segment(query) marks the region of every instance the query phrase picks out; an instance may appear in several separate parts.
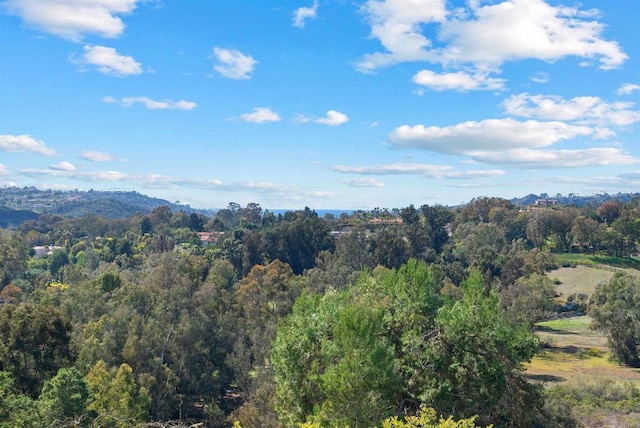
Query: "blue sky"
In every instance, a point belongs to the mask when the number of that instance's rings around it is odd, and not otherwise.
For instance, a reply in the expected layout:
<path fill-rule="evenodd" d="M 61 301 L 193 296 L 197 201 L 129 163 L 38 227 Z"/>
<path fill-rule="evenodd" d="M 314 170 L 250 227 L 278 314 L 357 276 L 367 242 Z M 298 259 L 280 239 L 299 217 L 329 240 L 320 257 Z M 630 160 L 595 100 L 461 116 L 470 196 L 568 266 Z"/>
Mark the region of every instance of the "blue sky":
<path fill-rule="evenodd" d="M 230 202 L 255 202 L 268 209 L 350 209 L 395 208 L 426 204 L 458 205 L 478 196 L 518 197 L 529 193 L 578 194 L 633 192 L 640 190 L 640 47 L 637 23 L 640 16 L 640 1 L 470 0 L 267 1 L 195 0 L 0 0 L 0 185 L 63 189 L 132 190 L 199 208 L 222 208 Z"/>

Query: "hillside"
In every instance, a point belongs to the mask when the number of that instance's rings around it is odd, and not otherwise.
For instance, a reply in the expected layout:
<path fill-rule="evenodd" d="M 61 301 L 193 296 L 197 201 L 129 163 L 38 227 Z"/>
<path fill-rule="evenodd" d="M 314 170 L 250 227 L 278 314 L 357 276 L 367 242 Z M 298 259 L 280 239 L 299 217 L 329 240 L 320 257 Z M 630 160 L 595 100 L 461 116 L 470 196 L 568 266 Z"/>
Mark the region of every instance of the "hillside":
<path fill-rule="evenodd" d="M 573 194 L 565 195 L 549 195 L 545 193 L 541 193 L 540 195 L 530 194 L 523 197 L 515 198 L 510 200 L 515 206 L 527 206 L 534 205 L 538 199 L 551 199 L 556 200 L 559 205 L 572 205 L 580 207 L 585 206 L 598 206 L 607 201 L 614 199 L 619 200 L 622 202 L 627 202 L 632 199 L 640 196 L 640 193 L 626 193 L 608 194 L 608 193 L 589 195 L 586 196 Z"/>
<path fill-rule="evenodd" d="M 6 226 L 36 217 L 40 214 L 55 214 L 73 218 L 93 214 L 110 218 L 121 218 L 130 217 L 136 214 L 147 213 L 160 206 L 167 206 L 174 212 L 184 211 L 188 213 L 203 211 L 195 210 L 188 205 L 173 203 L 166 200 L 152 197 L 133 191 L 82 191 L 40 190 L 34 187 L 19 188 L 15 187 L 0 188 L 0 207 L 4 206 L 12 212 L 11 217 L 4 213 L 0 212 L 0 219 L 5 220 Z M 20 221 L 15 212 L 21 212 L 24 218 Z M 10 221 L 6 220 L 10 218 L 15 220 Z"/>
<path fill-rule="evenodd" d="M 38 214 L 31 211 L 23 210 L 16 210 L 2 206 L 0 204 L 0 228 L 12 228 L 20 224 L 25 221 L 32 220 L 38 217 Z"/>

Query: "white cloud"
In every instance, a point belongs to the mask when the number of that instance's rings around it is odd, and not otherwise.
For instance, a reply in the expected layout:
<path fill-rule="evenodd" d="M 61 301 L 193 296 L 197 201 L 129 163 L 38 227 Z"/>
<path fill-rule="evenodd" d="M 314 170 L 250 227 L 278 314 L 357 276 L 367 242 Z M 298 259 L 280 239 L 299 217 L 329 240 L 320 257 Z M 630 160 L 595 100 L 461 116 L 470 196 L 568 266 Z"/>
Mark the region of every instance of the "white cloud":
<path fill-rule="evenodd" d="M 70 61 L 85 65 L 95 66 L 100 73 L 122 77 L 133 75 L 138 75 L 143 73 L 142 67 L 140 63 L 136 62 L 134 58 L 130 56 L 121 55 L 113 48 L 102 46 L 92 46 L 86 45 L 84 48 L 84 53 L 80 61 L 72 59 Z"/>
<path fill-rule="evenodd" d="M 464 72 L 436 73 L 430 70 L 422 70 L 413 76 L 414 83 L 431 88 L 435 90 L 456 90 L 460 91 L 483 90 L 499 90 L 504 88 L 505 79 L 492 78 L 485 74 L 471 74 Z"/>
<path fill-rule="evenodd" d="M 373 178 L 356 178 L 354 179 L 348 179 L 340 180 L 340 182 L 347 185 L 351 187 L 364 188 L 383 188 L 385 184 Z"/>
<path fill-rule="evenodd" d="M 79 171 L 74 168 L 61 168 L 60 165 L 54 166 L 53 166 L 48 169 L 24 169 L 20 171 L 21 174 L 34 177 L 46 176 L 62 178 L 70 178 L 85 181 L 95 182 L 100 181 L 123 181 L 131 178 L 130 175 L 116 171 Z"/>
<path fill-rule="evenodd" d="M 0 151 L 7 152 L 29 152 L 48 156 L 52 156 L 57 153 L 53 150 L 48 148 L 44 142 L 35 139 L 31 136 L 26 134 L 22 135 L 0 135 Z"/>
<path fill-rule="evenodd" d="M 0 176 L 5 176 L 10 175 L 10 171 L 9 170 L 5 165 L 1 164 L 0 165 Z"/>
<path fill-rule="evenodd" d="M 574 7 L 552 6 L 542 0 L 508 0 L 482 5 L 480 1 L 468 1 L 466 7 L 447 11 L 443 0 L 369 0 L 364 8 L 371 25 L 371 36 L 380 40 L 386 51 L 365 55 L 357 65 L 361 71 L 371 71 L 377 68 L 407 61 L 428 61 L 453 67 L 472 64 L 479 72 L 497 71 L 504 62 L 531 59 L 553 61 L 570 56 L 599 61 L 601 69 L 618 68 L 628 58 L 617 42 L 601 38 L 605 26 L 597 21 L 597 11 L 584 11 Z M 423 26 L 428 25 L 436 33 L 437 46 L 423 34 Z"/>
<path fill-rule="evenodd" d="M 219 63 L 214 66 L 214 70 L 224 77 L 238 80 L 245 79 L 249 79 L 255 67 L 259 63 L 252 56 L 243 54 L 237 50 L 227 49 L 216 47 L 213 49 L 217 62 Z"/>
<path fill-rule="evenodd" d="M 104 97 L 103 100 L 106 103 L 115 103 L 119 104 L 123 107 L 130 107 L 136 104 L 141 104 L 150 110 L 191 110 L 197 107 L 196 103 L 182 100 L 178 101 L 165 100 L 159 101 L 151 99 L 147 97 L 142 96 L 140 97 L 124 97 L 119 100 L 112 97 Z"/>
<path fill-rule="evenodd" d="M 594 136 L 599 135 L 593 127 L 571 125 L 561 122 L 543 122 L 531 120 L 522 122 L 508 118 L 506 119 L 489 119 L 481 121 L 469 121 L 447 127 L 432 126 L 428 127 L 421 125 L 412 126 L 404 125 L 397 128 L 390 134 L 390 141 L 400 147 L 410 147 L 444 153 L 458 153 L 479 150 L 507 150 L 517 148 L 544 147 L 566 140 L 580 136 Z"/>
<path fill-rule="evenodd" d="M 597 58 L 601 63 L 600 68 L 606 69 L 619 67 L 627 58 L 617 42 L 607 41 L 600 37 L 604 27 L 596 20 L 588 20 L 594 17 L 594 13 L 573 8 L 560 6 L 554 7 L 541 0 L 510 0 L 472 9 L 473 19 L 456 19 L 448 22 L 440 35 L 451 43 L 444 49 L 443 56 L 445 61 L 471 62 L 498 66 L 504 62 L 529 58 L 551 61 L 568 56 L 576 56 L 582 58 Z"/>
<path fill-rule="evenodd" d="M 294 13 L 293 22 L 293 26 L 299 28 L 304 28 L 307 19 L 313 19 L 317 17 L 317 13 L 319 4 L 317 0 L 314 0 L 312 7 L 301 7 L 297 9 Z"/>
<path fill-rule="evenodd" d="M 412 163 L 397 163 L 393 164 L 368 166 L 352 166 L 338 165 L 331 168 L 337 172 L 367 175 L 420 175 L 432 178 L 457 179 L 482 178 L 500 176 L 506 173 L 501 170 L 479 170 L 457 171 L 454 167 L 447 165 L 435 165 Z"/>
<path fill-rule="evenodd" d="M 572 150 L 540 150 L 524 149 L 506 150 L 501 152 L 495 151 L 479 151 L 473 154 L 476 158 L 485 162 L 523 168 L 569 168 L 595 166 L 604 166 L 634 164 L 639 161 L 629 154 L 618 148 L 606 147 L 596 148 Z"/>
<path fill-rule="evenodd" d="M 391 142 L 399 148 L 413 148 L 446 154 L 467 156 L 476 161 L 525 168 L 548 168 L 629 164 L 634 163 L 638 160 L 619 148 L 607 147 L 572 150 L 555 150 L 548 147 L 557 143 L 578 137 L 607 138 L 614 135 L 612 131 L 606 128 L 601 128 L 566 124 L 562 122 L 543 122 L 532 120 L 522 122 L 509 119 L 491 119 L 478 122 L 470 121 L 447 127 L 426 127 L 422 125 L 397 127 L 389 136 Z"/>
<path fill-rule="evenodd" d="M 331 126 L 335 126 L 343 124 L 348 122 L 348 116 L 340 112 L 333 110 L 329 110 L 324 118 L 313 119 L 313 123 L 323 124 Z"/>
<path fill-rule="evenodd" d="M 545 72 L 537 72 L 532 77 L 531 75 L 530 80 L 536 83 L 545 83 L 549 82 L 550 78 L 549 74 Z"/>
<path fill-rule="evenodd" d="M 619 95 L 627 95 L 640 90 L 640 85 L 636 84 L 628 83 L 624 83 L 617 91 L 618 96 Z"/>
<path fill-rule="evenodd" d="M 26 24 L 52 34 L 74 41 L 80 41 L 85 34 L 95 34 L 102 37 L 113 38 L 120 36 L 124 30 L 125 26 L 122 21 L 117 15 L 121 15 L 131 13 L 139 2 L 144 0 L 5 0 L 2 5 L 9 13 L 19 16 Z"/>
<path fill-rule="evenodd" d="M 559 96 L 543 95 L 531 95 L 527 93 L 510 96 L 502 103 L 507 114 L 531 118 L 567 121 L 577 121 L 584 124 L 591 123 L 605 126 L 610 125 L 622 126 L 632 124 L 640 121 L 640 111 L 631 109 L 635 104 L 628 102 L 607 103 L 598 97 L 590 96 L 584 96 L 566 100 Z"/>
<path fill-rule="evenodd" d="M 61 171 L 72 172 L 76 170 L 76 167 L 71 163 L 67 161 L 64 161 L 50 166 L 51 169 Z"/>
<path fill-rule="evenodd" d="M 368 0 L 362 8 L 371 26 L 371 37 L 378 39 L 387 51 L 365 55 L 357 65 L 359 70 L 365 72 L 372 71 L 377 68 L 407 61 L 421 61 L 435 58 L 433 54 L 428 51 L 433 43 L 420 32 L 423 24 L 444 21 L 447 14 L 444 0 Z"/>
<path fill-rule="evenodd" d="M 275 112 L 268 108 L 264 107 L 257 107 L 253 109 L 253 113 L 246 113 L 241 115 L 241 119 L 247 122 L 256 123 L 273 122 L 277 122 L 281 120 L 280 116 Z"/>
<path fill-rule="evenodd" d="M 83 151 L 80 156 L 82 159 L 87 160 L 93 162 L 107 162 L 116 160 L 112 155 L 107 153 L 97 151 L 89 150 L 87 151 Z"/>

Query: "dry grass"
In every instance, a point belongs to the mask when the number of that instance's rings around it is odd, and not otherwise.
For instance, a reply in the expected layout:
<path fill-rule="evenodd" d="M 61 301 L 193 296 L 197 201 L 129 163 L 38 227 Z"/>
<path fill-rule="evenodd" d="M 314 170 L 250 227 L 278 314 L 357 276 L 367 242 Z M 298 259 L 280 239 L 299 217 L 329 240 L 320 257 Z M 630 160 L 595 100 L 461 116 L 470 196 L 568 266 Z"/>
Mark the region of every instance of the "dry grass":
<path fill-rule="evenodd" d="M 590 318 L 586 316 L 582 316 L 545 322 L 538 325 L 538 335 L 543 342 L 548 344 L 527 366 L 527 374 L 531 379 L 554 384 L 574 381 L 578 379 L 593 378 L 608 378 L 616 381 L 633 382 L 640 386 L 640 370 L 619 365 L 611 361 L 605 337 L 599 332 L 589 330 Z"/>
<path fill-rule="evenodd" d="M 558 279 L 561 283 L 555 287 L 559 295 L 561 296 L 559 300 L 565 302 L 567 297 L 572 294 L 585 294 L 590 297 L 598 284 L 607 282 L 613 277 L 615 272 L 612 270 L 606 270 L 592 267 L 580 266 L 573 268 L 565 267 L 554 270 L 548 273 L 549 278 L 553 280 Z"/>

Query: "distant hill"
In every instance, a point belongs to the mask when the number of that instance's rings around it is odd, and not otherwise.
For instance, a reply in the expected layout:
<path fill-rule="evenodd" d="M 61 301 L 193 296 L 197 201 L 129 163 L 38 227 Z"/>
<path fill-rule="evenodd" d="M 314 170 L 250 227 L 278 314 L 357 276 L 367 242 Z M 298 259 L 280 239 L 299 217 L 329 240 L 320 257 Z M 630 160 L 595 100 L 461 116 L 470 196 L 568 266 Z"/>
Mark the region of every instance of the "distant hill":
<path fill-rule="evenodd" d="M 67 217 L 81 217 L 89 214 L 93 214 L 110 218 L 126 218 L 138 214 L 150 213 L 154 209 L 161 206 L 168 206 L 172 212 L 183 211 L 189 213 L 198 212 L 212 215 L 212 211 L 195 210 L 188 205 L 173 203 L 166 200 L 152 197 L 133 191 L 82 191 L 40 190 L 34 187 L 6 187 L 0 189 L 0 207 L 4 206 L 13 212 L 0 213 L 0 225 L 7 215 L 13 218 L 17 215 L 12 211 L 31 212 L 36 218 L 41 213 L 61 215 Z"/>
<path fill-rule="evenodd" d="M 7 228 L 15 227 L 26 220 L 35 219 L 42 213 L 61 215 L 67 217 L 81 217 L 92 214 L 109 218 L 127 218 L 137 214 L 145 214 L 160 206 L 168 206 L 172 212 L 201 213 L 207 215 L 215 215 L 215 210 L 204 210 L 194 209 L 189 206 L 149 196 L 133 191 L 120 191 L 40 190 L 34 187 L 5 187 L 0 189 L 0 228 Z M 523 197 L 511 199 L 512 204 L 519 206 L 527 206 L 535 204 L 538 199 L 555 199 L 559 205 L 592 206 L 597 206 L 611 199 L 616 199 L 626 202 L 636 197 L 640 197 L 640 193 L 599 194 L 588 196 L 579 196 L 574 194 L 553 196 L 543 193 L 539 195 L 530 194 Z M 338 215 L 343 210 L 330 210 Z M 318 212 L 324 212 L 328 210 L 318 210 Z"/>
<path fill-rule="evenodd" d="M 31 211 L 23 210 L 16 210 L 2 206 L 0 206 L 0 228 L 13 228 L 17 226 L 26 221 L 31 220 L 38 218 L 39 214 L 35 213 Z"/>
<path fill-rule="evenodd" d="M 580 207 L 585 206 L 594 206 L 596 207 L 607 201 L 615 199 L 623 202 L 627 202 L 633 198 L 640 197 L 640 193 L 636 193 L 598 194 L 587 196 L 582 196 L 573 194 L 565 195 L 561 195 L 559 194 L 554 196 L 543 193 L 539 195 L 530 194 L 520 198 L 514 198 L 510 200 L 514 205 L 521 206 L 525 206 L 534 205 L 537 200 L 546 199 L 555 199 L 559 205 L 571 206 L 571 205 Z"/>

